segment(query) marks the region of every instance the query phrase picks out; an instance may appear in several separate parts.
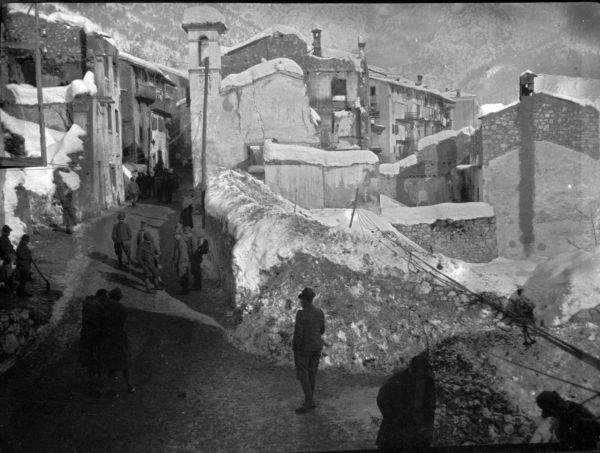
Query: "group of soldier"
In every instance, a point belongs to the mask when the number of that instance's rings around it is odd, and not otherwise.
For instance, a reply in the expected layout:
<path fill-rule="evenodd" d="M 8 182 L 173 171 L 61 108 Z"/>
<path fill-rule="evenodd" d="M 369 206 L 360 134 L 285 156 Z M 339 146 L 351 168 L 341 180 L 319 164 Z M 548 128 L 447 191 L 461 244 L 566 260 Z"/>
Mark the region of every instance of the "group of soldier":
<path fill-rule="evenodd" d="M 115 253 L 117 257 L 119 267 L 123 269 L 123 254 L 127 259 L 127 264 L 131 264 L 135 261 L 140 265 L 143 271 L 144 283 L 148 292 L 153 293 L 163 288 L 159 273 L 159 259 L 161 251 L 158 241 L 149 230 L 146 222 L 142 221 L 135 240 L 136 249 L 135 260 L 132 255 L 131 246 L 133 235 L 130 225 L 125 222 L 125 213 L 118 213 L 118 221 L 112 228 L 112 237 Z M 194 230 L 191 212 L 193 206 L 189 205 L 181 213 L 180 220 L 174 231 L 174 245 L 172 257 L 172 262 L 181 286 L 178 295 L 190 294 L 190 273 L 193 280 L 193 289 L 202 290 L 202 269 L 201 265 L 204 255 L 208 253 L 208 241 L 204 238 L 198 236 Z"/>
<path fill-rule="evenodd" d="M 31 297 L 31 295 L 26 289 L 26 283 L 32 280 L 32 273 L 31 269 L 33 262 L 32 252 L 29 248 L 30 237 L 27 233 L 22 236 L 16 250 L 14 248 L 10 240 L 10 235 L 12 228 L 7 225 L 3 225 L 0 239 L 0 258 L 2 262 L 0 269 L 0 293 L 5 294 L 15 294 L 20 297 Z"/>
<path fill-rule="evenodd" d="M 171 204 L 173 200 L 173 194 L 179 187 L 179 179 L 177 174 L 171 169 L 166 169 L 161 165 L 157 164 L 154 170 L 154 174 L 134 172 L 126 188 L 126 196 L 131 202 L 134 208 L 138 199 L 144 199 L 157 198 L 159 202 L 163 202 L 163 197 L 166 204 Z"/>

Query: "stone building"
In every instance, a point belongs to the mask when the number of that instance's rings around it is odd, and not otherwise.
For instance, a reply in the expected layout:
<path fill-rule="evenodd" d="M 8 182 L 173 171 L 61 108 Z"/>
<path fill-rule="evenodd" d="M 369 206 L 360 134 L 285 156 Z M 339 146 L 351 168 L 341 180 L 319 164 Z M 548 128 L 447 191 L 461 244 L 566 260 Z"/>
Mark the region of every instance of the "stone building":
<path fill-rule="evenodd" d="M 247 169 L 261 161 L 261 149 L 265 139 L 275 139 L 282 142 L 312 145 L 318 142 L 315 116 L 311 114 L 302 69 L 290 59 L 282 58 L 261 62 L 239 73 L 230 75 L 222 79 L 221 70 L 220 37 L 226 30 L 222 14 L 211 7 L 200 6 L 188 8 L 185 12 L 182 25 L 188 34 L 191 132 L 194 175 L 194 185 L 201 183 L 202 172 L 201 151 L 205 77 L 204 60 L 208 56 L 207 117 L 206 143 L 207 155 L 207 164 Z"/>
<path fill-rule="evenodd" d="M 444 92 L 445 96 L 455 101 L 452 117 L 451 128 L 458 131 L 466 127 L 471 127 L 478 130 L 479 124 L 480 106 L 476 95 L 474 94 L 468 93 L 460 89 L 453 90 Z"/>
<path fill-rule="evenodd" d="M 340 50 L 324 48 L 321 44 L 321 29 L 313 29 L 312 50 L 309 46 L 306 38 L 294 28 L 281 25 L 275 25 L 230 48 L 223 48 L 222 67 L 223 76 L 243 71 L 263 61 L 283 57 L 295 61 L 302 69 L 308 90 L 310 105 L 317 113 L 321 120 L 319 129 L 320 145 L 323 149 L 335 150 L 346 149 L 365 149 L 369 148 L 370 124 L 367 109 L 369 102 L 368 70 L 365 52 L 366 42 L 358 37 L 358 55 Z"/>
<path fill-rule="evenodd" d="M 85 18 L 58 13 L 40 17 L 40 47 L 42 51 L 42 80 L 47 142 L 47 149 L 51 150 L 51 142 L 64 141 L 71 131 L 76 130 L 82 141 L 82 148 L 70 170 L 81 181 L 73 195 L 78 213 L 84 217 L 98 214 L 102 210 L 123 202 L 123 177 L 121 152 L 120 87 L 118 72 L 118 51 L 111 39 L 99 30 L 93 28 Z M 29 96 L 28 92 L 36 93 L 34 50 L 35 19 L 33 14 L 2 10 L 2 82 L 0 103 L 7 121 L 10 117 L 13 125 L 23 121 L 33 124 L 39 121 L 37 113 L 37 97 Z M 43 202 L 33 196 L 34 192 L 23 189 L 23 182 L 14 187 L 7 187 L 15 174 L 0 176 L 4 194 L 13 189 L 22 193 L 19 203 L 19 221 L 29 225 L 41 221 L 45 211 L 52 211 L 51 196 L 63 196 L 53 186 L 49 186 Z M 27 125 L 21 137 L 28 149 L 39 147 L 27 132 L 33 129 Z M 65 164 L 55 166 L 55 172 L 66 171 Z M 36 170 L 42 172 L 52 167 Z M 4 216 L 15 214 L 14 210 Z"/>
<path fill-rule="evenodd" d="M 174 82 L 155 64 L 121 51 L 119 55 L 120 67 L 119 73 L 122 91 L 121 100 L 121 105 L 123 129 L 123 163 L 147 164 L 151 172 L 159 160 L 168 168 L 170 163 L 166 124 L 171 118 L 176 109 L 173 97 L 173 90 Z"/>
<path fill-rule="evenodd" d="M 370 148 L 377 152 L 382 163 L 394 162 L 415 153 L 417 149 L 417 143 L 422 138 L 453 127 L 453 109 L 456 102 L 447 95 L 424 85 L 421 75 L 416 82 L 399 77 L 390 78 L 380 70 L 369 71 L 370 97 L 369 111 L 372 125 L 371 141 Z"/>
<path fill-rule="evenodd" d="M 600 203 L 599 185 L 600 165 L 599 112 L 590 101 L 535 91 L 535 75 L 527 70 L 520 78 L 520 101 L 499 110 L 481 117 L 481 148 L 471 161 L 480 164 L 480 184 L 484 201 L 494 206 L 497 218 L 498 247 L 502 256 L 518 258 L 534 254 L 550 256 L 579 247 L 593 246 L 595 237 L 588 214 L 594 218 L 594 207 Z"/>

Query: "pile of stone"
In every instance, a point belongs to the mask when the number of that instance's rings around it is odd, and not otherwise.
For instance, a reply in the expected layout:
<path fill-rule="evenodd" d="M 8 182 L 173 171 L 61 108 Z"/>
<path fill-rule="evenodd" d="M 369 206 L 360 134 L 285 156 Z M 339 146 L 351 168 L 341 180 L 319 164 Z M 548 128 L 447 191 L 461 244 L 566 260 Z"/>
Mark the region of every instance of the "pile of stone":
<path fill-rule="evenodd" d="M 465 445 L 511 443 L 527 443 L 535 429 L 534 422 L 512 402 L 513 398 L 501 389 L 497 382 L 498 374 L 497 370 L 480 351 L 483 346 L 481 338 L 472 342 L 468 336 L 451 338 L 433 347 L 431 360 L 436 379 L 436 400 L 435 437 L 437 445 Z M 489 333 L 486 339 L 490 344 L 503 342 L 502 334 Z"/>
<path fill-rule="evenodd" d="M 0 310 L 0 362 L 10 357 L 17 355 L 23 351 L 26 345 L 36 337 L 37 331 L 37 323 L 30 314 L 30 309 L 15 308 L 10 310 Z"/>

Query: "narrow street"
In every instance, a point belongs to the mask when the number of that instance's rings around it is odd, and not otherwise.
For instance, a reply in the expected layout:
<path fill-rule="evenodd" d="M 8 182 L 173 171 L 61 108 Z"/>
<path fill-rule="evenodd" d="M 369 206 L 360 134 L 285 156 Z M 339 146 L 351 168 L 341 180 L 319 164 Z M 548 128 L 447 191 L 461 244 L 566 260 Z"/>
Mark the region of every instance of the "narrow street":
<path fill-rule="evenodd" d="M 77 261 L 79 274 L 72 276 L 75 297 L 93 294 L 98 288 L 120 286 L 124 294 L 122 302 L 130 309 L 127 325 L 132 356 L 131 374 L 138 391 L 132 394 L 123 391 L 117 398 L 88 396 L 85 370 L 77 364 L 80 300 L 66 306 L 61 323 L 44 343 L 15 367 L 0 377 L 1 396 L 4 401 L 0 430 L 6 450 L 0 442 L 0 450 L 22 452 L 54 452 L 245 451 L 302 451 L 373 448 L 378 426 L 374 417 L 380 416 L 374 399 L 384 377 L 348 374 L 331 370 L 321 371 L 318 378 L 316 413 L 300 416 L 293 411 L 301 402 L 301 391 L 292 366 L 276 366 L 259 357 L 241 352 L 227 343 L 222 325 L 227 326 L 229 309 L 221 291 L 213 281 L 207 281 L 204 290 L 178 299 L 173 297 L 177 288 L 174 276 L 168 269 L 172 243 L 169 239 L 180 213 L 165 206 L 143 204 L 136 208 L 125 207 L 128 222 L 136 232 L 142 218 L 158 229 L 161 240 L 163 276 L 168 288 L 155 294 L 146 294 L 139 269 L 133 266 L 119 271 L 109 235 L 117 212 L 99 219 L 78 235 L 81 251 L 72 259 Z"/>

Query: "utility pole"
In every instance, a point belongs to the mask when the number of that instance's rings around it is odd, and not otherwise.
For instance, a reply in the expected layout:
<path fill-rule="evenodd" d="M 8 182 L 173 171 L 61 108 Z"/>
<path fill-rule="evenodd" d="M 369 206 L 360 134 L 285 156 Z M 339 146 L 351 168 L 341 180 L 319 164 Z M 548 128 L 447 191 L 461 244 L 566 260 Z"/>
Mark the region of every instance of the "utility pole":
<path fill-rule="evenodd" d="M 35 70 L 37 90 L 40 136 L 40 140 L 42 163 L 43 166 L 47 166 L 46 144 L 45 137 L 45 124 L 43 110 L 43 99 L 41 61 L 40 44 L 39 14 L 37 2 L 34 6 L 35 16 Z"/>
<path fill-rule="evenodd" d="M 349 225 L 350 230 L 351 229 L 355 212 L 357 208 L 358 199 L 359 191 L 359 187 L 357 186 L 355 198 L 353 208 Z"/>
<path fill-rule="evenodd" d="M 209 59 L 207 56 L 204 60 L 204 98 L 202 122 L 202 137 L 201 160 L 201 168 L 202 172 L 201 189 L 202 213 L 202 228 L 206 228 L 206 218 L 205 197 L 207 185 L 206 156 L 207 118 L 208 96 L 209 70 Z"/>

